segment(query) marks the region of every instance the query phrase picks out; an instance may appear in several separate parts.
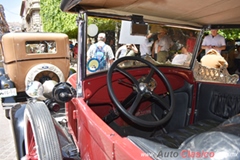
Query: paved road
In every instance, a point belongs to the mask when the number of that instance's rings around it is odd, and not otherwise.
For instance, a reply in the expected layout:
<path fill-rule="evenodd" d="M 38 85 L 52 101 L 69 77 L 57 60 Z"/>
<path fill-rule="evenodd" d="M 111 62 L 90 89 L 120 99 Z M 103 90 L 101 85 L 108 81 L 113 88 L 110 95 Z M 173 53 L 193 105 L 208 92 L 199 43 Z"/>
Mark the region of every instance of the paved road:
<path fill-rule="evenodd" d="M 10 122 L 11 121 L 4 117 L 6 116 L 5 115 L 4 112 L 2 108 L 0 108 L 0 160 L 16 160 L 16 154 L 14 146 L 14 144 L 12 136 L 12 132 Z"/>

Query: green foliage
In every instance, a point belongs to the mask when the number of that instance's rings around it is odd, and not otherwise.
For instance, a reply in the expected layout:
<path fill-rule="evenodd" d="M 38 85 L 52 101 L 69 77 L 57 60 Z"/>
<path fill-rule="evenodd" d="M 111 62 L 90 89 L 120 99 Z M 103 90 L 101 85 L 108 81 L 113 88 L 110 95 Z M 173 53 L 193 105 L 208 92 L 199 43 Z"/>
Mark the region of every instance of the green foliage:
<path fill-rule="evenodd" d="M 240 29 L 223 29 L 225 30 L 221 29 L 217 31 L 219 32 L 218 33 L 223 36 L 226 40 L 236 40 L 240 39 Z M 206 31 L 207 34 L 210 34 L 210 31 Z"/>
<path fill-rule="evenodd" d="M 47 32 L 57 32 L 66 33 L 69 37 L 70 38 L 77 38 L 78 27 L 76 23 L 77 14 L 67 13 L 60 10 L 60 4 L 61 0 L 41 0 L 40 3 L 40 14 L 44 31 Z M 109 19 L 104 19 L 100 18 L 90 17 L 88 20 L 88 24 L 93 24 L 93 23 L 97 25 L 99 29 L 99 31 L 115 30 L 115 25 L 116 21 Z"/>
<path fill-rule="evenodd" d="M 235 40 L 240 39 L 240 29 L 227 29 L 223 30 L 219 30 L 219 34 L 220 34 L 225 37 L 225 39 L 231 40 Z"/>
<path fill-rule="evenodd" d="M 60 4 L 61 0 L 41 0 L 40 3 L 40 14 L 44 31 L 47 32 L 57 32 L 66 33 L 69 37 L 70 38 L 77 38 L 77 28 L 76 19 L 77 15 L 76 14 L 66 13 L 61 11 L 60 8 Z"/>
<path fill-rule="evenodd" d="M 88 24 L 95 24 L 97 25 L 100 32 L 103 31 L 108 31 L 112 30 L 113 31 L 115 30 L 115 26 L 117 22 L 119 22 L 118 20 L 106 19 L 108 18 L 102 19 L 104 18 L 89 17 L 88 22 Z"/>

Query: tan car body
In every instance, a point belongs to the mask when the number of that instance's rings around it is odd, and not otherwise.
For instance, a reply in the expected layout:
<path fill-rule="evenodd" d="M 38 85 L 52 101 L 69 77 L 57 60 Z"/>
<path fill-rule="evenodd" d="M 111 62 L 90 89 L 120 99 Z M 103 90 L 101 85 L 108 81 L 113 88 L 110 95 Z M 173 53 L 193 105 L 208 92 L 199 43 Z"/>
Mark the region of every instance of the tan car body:
<path fill-rule="evenodd" d="M 3 59 L 3 64 L 5 72 L 14 83 L 17 90 L 17 92 L 25 91 L 25 80 L 28 73 L 31 69 L 37 65 L 46 64 L 50 64 L 60 69 L 63 74 L 65 81 L 69 75 L 70 60 L 69 49 L 69 42 L 67 34 L 57 33 L 8 33 L 3 35 L 2 39 Z M 37 42 L 42 41 L 50 41 L 55 42 L 56 52 L 54 53 L 39 53 L 31 52 L 27 51 L 26 43 L 35 41 Z"/>

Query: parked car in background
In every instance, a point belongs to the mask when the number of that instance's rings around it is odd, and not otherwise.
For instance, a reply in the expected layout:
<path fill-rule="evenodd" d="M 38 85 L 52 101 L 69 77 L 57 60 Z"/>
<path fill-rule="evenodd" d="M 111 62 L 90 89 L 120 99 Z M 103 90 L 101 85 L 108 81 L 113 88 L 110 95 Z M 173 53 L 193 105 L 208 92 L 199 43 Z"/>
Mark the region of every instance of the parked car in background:
<path fill-rule="evenodd" d="M 6 116 L 9 117 L 8 112 L 10 108 L 18 103 L 26 102 L 29 97 L 25 91 L 28 83 L 34 81 L 38 81 L 43 83 L 47 80 L 53 80 L 57 82 L 64 82 L 68 79 L 70 68 L 69 70 L 70 62 L 68 41 L 68 37 L 66 34 L 54 33 L 5 33 L 1 38 L 0 48 L 2 57 L 2 61 L 3 67 L 0 68 L 1 72 L 0 80 L 1 82 L 0 91 L 0 95 L 3 107 L 6 111 Z"/>
<path fill-rule="evenodd" d="M 199 0 L 191 1 L 186 0 L 178 1 L 169 0 L 163 1 L 143 1 L 139 0 L 121 1 L 110 0 L 106 1 L 72 0 L 62 0 L 60 9 L 65 12 L 70 12 L 78 14 L 78 52 L 76 73 L 72 74 L 65 82 L 50 81 L 46 80 L 43 84 L 33 81 L 27 82 L 28 103 L 15 105 L 11 109 L 11 119 L 18 159 L 44 159 L 49 160 L 70 159 L 117 160 L 128 159 L 144 160 L 157 159 L 171 160 L 200 159 L 227 159 L 236 160 L 240 159 L 239 131 L 240 117 L 239 91 L 240 87 L 237 83 L 239 76 L 234 74 L 229 74 L 226 67 L 216 68 L 210 68 L 201 64 L 196 58 L 201 45 L 202 38 L 205 30 L 216 29 L 240 28 L 240 23 L 238 15 L 240 4 L 236 1 L 215 0 L 203 2 Z M 172 43 L 161 52 L 166 55 L 165 60 L 156 61 L 151 53 L 142 57 L 140 53 L 133 56 L 124 56 L 109 62 L 110 53 L 99 49 L 97 54 L 93 50 L 88 52 L 87 41 L 88 37 L 105 41 L 113 38 L 116 46 L 131 44 L 138 46 L 143 43 L 149 31 L 154 35 L 149 41 L 155 41 L 165 39 Z M 37 99 L 42 96 L 56 104 L 65 104 L 66 119 L 59 121 L 50 113 L 46 101 Z M 107 27 L 115 23 L 114 34 L 110 34 L 108 28 L 99 32 L 99 27 L 95 24 L 87 24 L 89 17 L 108 22 Z M 192 52 L 184 55 L 185 51 L 186 41 L 190 34 L 194 32 L 195 41 Z M 184 63 L 172 64 L 172 60 L 176 55 Z M 44 86 L 48 86 L 47 92 Z"/>

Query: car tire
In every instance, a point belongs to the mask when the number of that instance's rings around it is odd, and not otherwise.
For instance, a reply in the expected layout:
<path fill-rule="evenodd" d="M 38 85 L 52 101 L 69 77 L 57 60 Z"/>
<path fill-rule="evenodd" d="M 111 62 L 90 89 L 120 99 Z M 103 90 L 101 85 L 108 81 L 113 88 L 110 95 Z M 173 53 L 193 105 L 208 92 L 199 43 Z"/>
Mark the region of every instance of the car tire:
<path fill-rule="evenodd" d="M 57 133 L 54 124 L 52 117 L 45 103 L 41 102 L 36 102 L 34 103 L 30 103 L 26 105 L 26 108 L 24 112 L 24 132 L 25 146 L 26 156 L 22 158 L 25 159 L 23 158 L 31 159 L 31 158 L 35 159 L 35 158 L 43 160 L 58 160 L 62 159 L 62 156 L 59 142 Z"/>
<path fill-rule="evenodd" d="M 34 81 L 36 76 L 40 73 L 45 71 L 49 71 L 57 75 L 59 80 L 59 82 L 64 82 L 65 80 L 64 74 L 63 73 L 59 68 L 54 65 L 46 63 L 42 63 L 44 64 L 39 64 L 30 69 L 27 74 L 25 80 L 25 85 L 26 87 L 28 83 Z"/>

